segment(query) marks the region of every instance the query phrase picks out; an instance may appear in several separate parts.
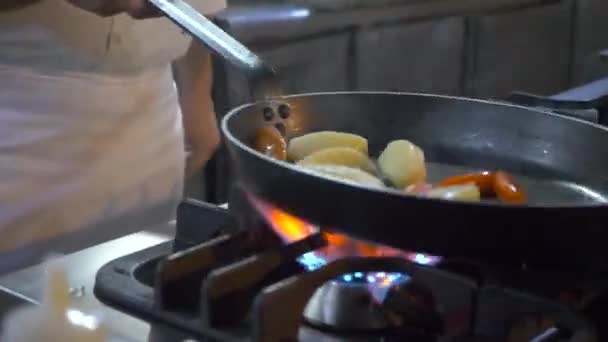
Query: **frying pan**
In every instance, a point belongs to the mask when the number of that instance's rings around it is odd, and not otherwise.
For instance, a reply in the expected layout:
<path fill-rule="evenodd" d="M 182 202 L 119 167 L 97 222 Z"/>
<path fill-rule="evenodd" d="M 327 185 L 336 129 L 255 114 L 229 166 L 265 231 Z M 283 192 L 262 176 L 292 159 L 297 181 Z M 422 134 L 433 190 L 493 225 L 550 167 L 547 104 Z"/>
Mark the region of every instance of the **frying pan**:
<path fill-rule="evenodd" d="M 273 97 L 261 96 L 277 89 L 273 71 L 261 59 L 180 0 L 150 0 L 164 13 L 223 58 L 241 70 L 252 82 L 253 89 L 260 90 L 256 102 L 243 105 L 230 111 L 222 120 L 221 127 L 240 185 L 252 194 L 298 216 L 329 229 L 396 247 L 450 257 L 457 256 L 510 265 L 525 263 L 530 267 L 583 267 L 591 261 L 604 264 L 608 256 L 608 128 L 555 113 L 509 104 L 464 98 L 422 94 L 381 92 L 349 92 L 304 94 Z M 425 198 L 342 183 L 303 172 L 294 165 L 273 159 L 255 151 L 252 147 L 257 129 L 273 124 L 290 137 L 325 130 L 355 133 L 368 138 L 370 155 L 377 156 L 387 143 L 395 139 L 409 139 L 424 150 L 428 164 L 429 181 L 433 182 L 448 176 L 477 170 L 500 169 L 513 173 L 526 190 L 529 198 L 525 205 L 512 205 L 495 202 L 464 202 Z"/>

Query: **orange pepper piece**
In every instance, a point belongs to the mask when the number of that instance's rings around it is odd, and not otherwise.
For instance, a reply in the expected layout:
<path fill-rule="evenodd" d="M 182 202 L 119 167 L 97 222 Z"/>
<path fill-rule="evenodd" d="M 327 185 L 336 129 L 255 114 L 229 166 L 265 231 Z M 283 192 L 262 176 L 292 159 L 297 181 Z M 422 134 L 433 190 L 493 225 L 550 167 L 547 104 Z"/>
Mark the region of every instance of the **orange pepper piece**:
<path fill-rule="evenodd" d="M 482 172 L 473 173 L 462 175 L 452 177 L 445 179 L 438 184 L 439 187 L 448 186 L 474 184 L 478 187 L 481 193 L 485 195 L 489 195 L 494 194 L 494 173 L 489 171 L 480 171 Z"/>
<path fill-rule="evenodd" d="M 270 156 L 279 160 L 287 160 L 287 143 L 285 139 L 278 130 L 273 126 L 267 126 L 259 129 L 257 132 L 255 144 L 255 148 L 257 151 Z"/>
<path fill-rule="evenodd" d="M 506 202 L 520 204 L 526 202 L 526 195 L 520 186 L 516 184 L 514 180 L 511 176 L 504 172 L 499 171 L 494 174 L 494 191 L 498 198 Z"/>
<path fill-rule="evenodd" d="M 504 202 L 520 204 L 526 202 L 527 197 L 523 190 L 508 173 L 501 171 L 494 172 L 486 171 L 481 171 L 483 172 L 474 173 L 447 178 L 439 183 L 439 186 L 446 186 L 470 184 L 472 183 L 476 185 L 484 195 L 495 195 Z"/>

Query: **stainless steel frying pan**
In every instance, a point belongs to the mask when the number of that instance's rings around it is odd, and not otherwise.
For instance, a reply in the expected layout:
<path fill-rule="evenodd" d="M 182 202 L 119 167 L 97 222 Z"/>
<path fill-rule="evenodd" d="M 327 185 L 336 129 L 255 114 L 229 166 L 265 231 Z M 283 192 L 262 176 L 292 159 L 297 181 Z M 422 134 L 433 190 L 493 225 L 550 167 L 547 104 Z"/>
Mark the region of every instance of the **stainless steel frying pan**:
<path fill-rule="evenodd" d="M 378 92 L 345 92 L 294 95 L 271 99 L 259 97 L 259 102 L 244 105 L 229 112 L 222 121 L 222 130 L 241 184 L 248 191 L 294 214 L 333 230 L 398 247 L 446 256 L 462 256 L 515 265 L 525 262 L 530 266 L 555 267 L 579 267 L 589 260 L 602 261 L 608 257 L 608 140 L 608 129 L 602 126 L 552 113 L 514 105 L 477 100 L 433 95 Z M 376 155 L 392 139 L 407 138 L 425 150 L 431 181 L 473 170 L 500 169 L 514 173 L 528 193 L 528 204 L 510 205 L 493 202 L 470 203 L 431 199 L 346 184 L 304 173 L 293 165 L 272 159 L 251 148 L 257 130 L 266 125 L 276 125 L 290 137 L 325 129 L 359 134 L 369 139 L 370 155 Z M 238 68 L 253 81 L 254 88 L 267 95 L 274 84 L 272 69 L 258 57 L 180 0 L 149 0 L 168 16 L 227 61 Z"/>

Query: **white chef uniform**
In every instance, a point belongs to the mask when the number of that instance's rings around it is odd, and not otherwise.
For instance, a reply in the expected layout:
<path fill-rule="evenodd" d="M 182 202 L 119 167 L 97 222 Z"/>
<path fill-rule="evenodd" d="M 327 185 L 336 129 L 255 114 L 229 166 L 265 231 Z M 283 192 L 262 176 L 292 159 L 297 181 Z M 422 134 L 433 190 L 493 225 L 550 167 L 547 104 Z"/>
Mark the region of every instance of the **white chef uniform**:
<path fill-rule="evenodd" d="M 183 135 L 177 94 L 169 63 L 186 52 L 191 38 L 165 18 L 136 21 L 125 15 L 101 18 L 72 6 L 64 0 L 43 0 L 38 4 L 15 11 L 0 14 L 0 273 L 40 261 L 48 250 L 67 252 L 74 246 L 125 234 L 171 218 L 182 193 L 184 165 Z M 191 5 L 206 14 L 216 13 L 226 6 L 225 0 L 188 0 Z"/>

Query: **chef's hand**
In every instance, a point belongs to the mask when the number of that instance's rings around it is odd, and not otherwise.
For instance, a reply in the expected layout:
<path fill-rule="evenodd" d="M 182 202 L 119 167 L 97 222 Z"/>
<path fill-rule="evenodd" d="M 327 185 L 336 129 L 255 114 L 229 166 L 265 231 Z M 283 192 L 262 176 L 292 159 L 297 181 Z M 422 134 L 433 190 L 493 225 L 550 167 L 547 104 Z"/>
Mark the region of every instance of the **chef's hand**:
<path fill-rule="evenodd" d="M 141 19 L 160 16 L 159 11 L 146 0 L 65 0 L 82 9 L 103 17 L 110 16 L 122 13 L 126 13 L 134 18 Z"/>

